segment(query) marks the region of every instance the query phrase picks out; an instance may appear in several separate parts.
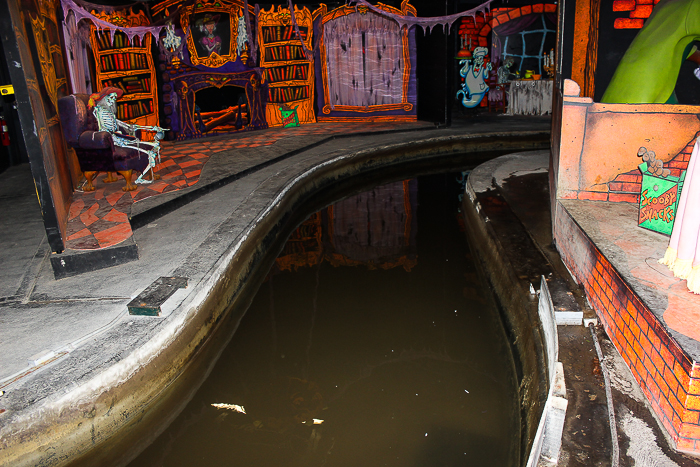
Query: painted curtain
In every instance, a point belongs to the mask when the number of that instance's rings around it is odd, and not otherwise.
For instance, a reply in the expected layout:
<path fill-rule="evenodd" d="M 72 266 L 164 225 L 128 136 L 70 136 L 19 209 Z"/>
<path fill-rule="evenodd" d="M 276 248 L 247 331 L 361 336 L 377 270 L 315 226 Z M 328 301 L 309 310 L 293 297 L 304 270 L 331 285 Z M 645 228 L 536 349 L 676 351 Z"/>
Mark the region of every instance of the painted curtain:
<path fill-rule="evenodd" d="M 401 32 L 397 23 L 392 19 L 369 12 L 365 14 L 354 13 L 340 17 L 324 24 L 324 38 L 327 52 L 329 101 L 331 107 L 338 105 L 361 106 L 398 104 L 402 102 L 404 62 Z"/>

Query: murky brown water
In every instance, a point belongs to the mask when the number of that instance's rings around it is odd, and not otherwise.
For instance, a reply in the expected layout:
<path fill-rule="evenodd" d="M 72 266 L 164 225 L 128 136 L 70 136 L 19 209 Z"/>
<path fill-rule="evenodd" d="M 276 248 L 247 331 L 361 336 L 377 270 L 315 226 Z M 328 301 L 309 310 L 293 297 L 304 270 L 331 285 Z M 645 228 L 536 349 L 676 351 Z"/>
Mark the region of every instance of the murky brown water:
<path fill-rule="evenodd" d="M 208 379 L 177 419 L 131 466 L 351 466 L 510 466 L 519 464 L 519 415 L 512 359 L 487 286 L 480 281 L 459 222 L 458 186 L 454 175 L 439 175 L 386 185 L 346 199 L 312 216 L 293 235 Z M 230 404 L 219 409 L 211 404 Z"/>

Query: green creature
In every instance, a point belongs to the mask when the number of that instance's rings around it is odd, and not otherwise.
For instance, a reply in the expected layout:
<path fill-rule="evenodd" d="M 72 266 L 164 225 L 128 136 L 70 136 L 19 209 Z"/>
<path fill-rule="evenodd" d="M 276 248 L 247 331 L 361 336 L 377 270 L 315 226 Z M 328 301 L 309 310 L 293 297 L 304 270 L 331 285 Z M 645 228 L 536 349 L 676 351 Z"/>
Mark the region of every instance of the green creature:
<path fill-rule="evenodd" d="M 692 42 L 700 39 L 700 0 L 662 0 L 657 5 L 643 27 L 639 32 L 626 52 L 615 72 L 612 79 L 601 100 L 605 103 L 665 103 L 674 104 L 678 103 L 674 90 L 683 61 L 689 59 L 700 63 L 700 54 Z M 700 78 L 698 70 L 695 75 Z"/>

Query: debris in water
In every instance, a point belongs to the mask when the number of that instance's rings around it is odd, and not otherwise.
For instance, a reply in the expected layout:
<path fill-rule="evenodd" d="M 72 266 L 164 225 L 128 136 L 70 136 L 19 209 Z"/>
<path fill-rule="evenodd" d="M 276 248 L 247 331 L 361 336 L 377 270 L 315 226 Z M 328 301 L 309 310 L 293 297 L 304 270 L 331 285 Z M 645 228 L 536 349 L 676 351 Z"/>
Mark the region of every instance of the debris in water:
<path fill-rule="evenodd" d="M 313 418 L 312 420 L 312 424 L 315 425 L 319 425 L 325 422 L 323 421 L 325 420 Z M 306 421 L 301 422 L 304 424 L 305 424 L 309 423 Z"/>
<path fill-rule="evenodd" d="M 239 413 L 246 414 L 245 408 L 244 407 L 240 405 L 221 403 L 214 403 L 210 405 L 212 406 L 219 409 L 225 409 L 232 410 Z"/>

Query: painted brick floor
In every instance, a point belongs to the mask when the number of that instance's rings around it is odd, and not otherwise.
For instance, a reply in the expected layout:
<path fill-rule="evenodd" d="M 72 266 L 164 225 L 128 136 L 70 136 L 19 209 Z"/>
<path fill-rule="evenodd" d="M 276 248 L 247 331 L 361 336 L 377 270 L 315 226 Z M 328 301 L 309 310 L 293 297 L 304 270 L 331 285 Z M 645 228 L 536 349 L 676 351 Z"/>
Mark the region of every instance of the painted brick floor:
<path fill-rule="evenodd" d="M 113 246 L 125 241 L 133 235 L 129 219 L 133 203 L 159 194 L 182 189 L 196 184 L 206 163 L 212 155 L 225 151 L 274 145 L 280 140 L 310 136 L 323 136 L 395 130 L 406 124 L 389 122 L 360 124 L 362 123 L 321 123 L 305 125 L 294 128 L 275 128 L 260 132 L 236 133 L 227 138 L 217 137 L 176 143 L 162 142 L 161 163 L 157 165 L 155 171 L 162 178 L 150 184 L 138 185 L 137 191 L 123 192 L 124 180 L 120 175 L 117 182 L 105 183 L 103 173 L 96 177 L 94 184 L 96 188 L 93 192 L 74 192 L 66 228 L 66 250 L 92 250 Z"/>

